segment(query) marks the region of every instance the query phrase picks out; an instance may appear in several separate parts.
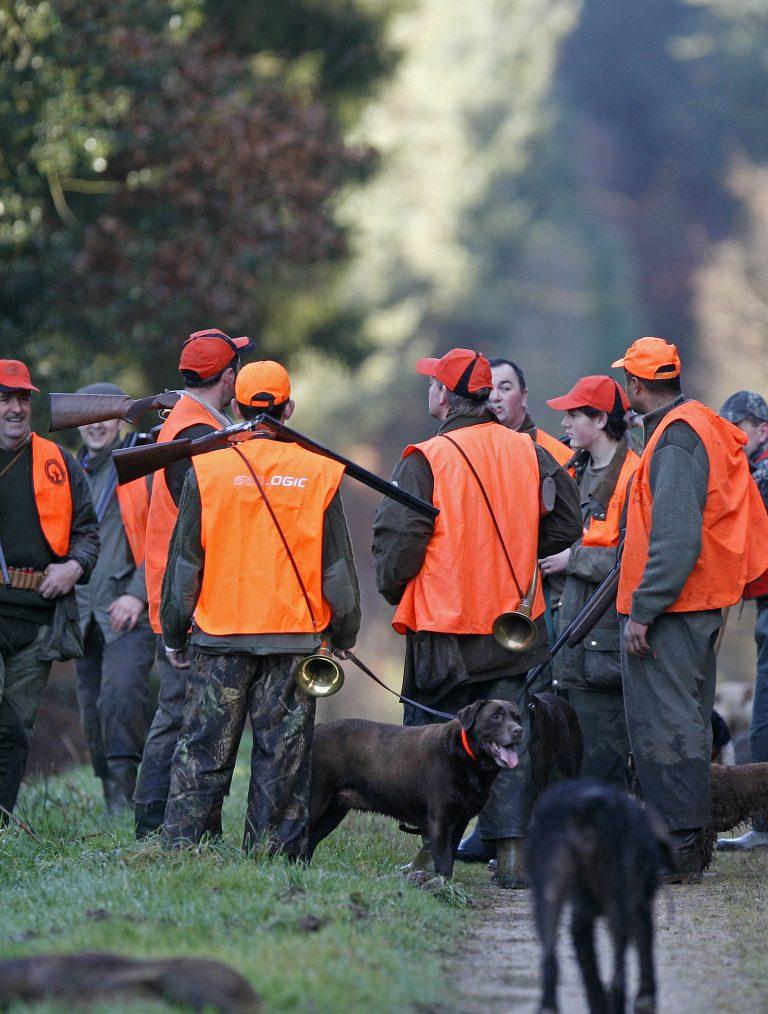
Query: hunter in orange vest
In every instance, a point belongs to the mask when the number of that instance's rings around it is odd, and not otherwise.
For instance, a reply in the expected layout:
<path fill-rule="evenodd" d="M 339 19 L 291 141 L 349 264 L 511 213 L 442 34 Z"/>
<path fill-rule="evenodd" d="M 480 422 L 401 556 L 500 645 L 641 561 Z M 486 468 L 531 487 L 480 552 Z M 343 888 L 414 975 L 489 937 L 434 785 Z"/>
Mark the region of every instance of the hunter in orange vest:
<path fill-rule="evenodd" d="M 25 363 L 15 360 L 0 360 L 0 657 L 0 804 L 8 813 L 13 810 L 26 763 L 36 714 L 53 660 L 69 659 L 82 654 L 82 640 L 73 589 L 77 582 L 88 578 L 99 552 L 98 527 L 83 471 L 70 453 L 50 441 L 31 432 L 32 392 L 37 392 Z M 9 819 L 0 810 L 0 826 Z"/>
<path fill-rule="evenodd" d="M 292 444 L 259 435 L 231 447 L 195 457 L 184 487 L 181 507 L 171 543 L 161 605 L 162 632 L 172 664 L 185 665 L 188 652 L 193 655 L 179 748 L 174 757 L 164 823 L 166 840 L 174 845 L 199 841 L 227 792 L 246 713 L 250 713 L 254 744 L 244 848 L 266 839 L 269 848 L 299 858 L 306 848 L 309 794 L 309 766 L 315 702 L 300 689 L 292 674 L 296 663 L 326 642 L 339 649 L 353 647 L 360 623 L 359 592 L 339 490 L 344 467 Z M 249 364 L 239 374 L 236 385 L 236 410 L 245 419 L 263 412 L 286 421 L 294 410 L 288 375 L 280 364 L 268 361 Z"/>
<path fill-rule="evenodd" d="M 159 433 L 158 442 L 170 441 L 179 437 L 197 438 L 229 425 L 231 421 L 223 411 L 232 401 L 241 354 L 253 347 L 248 337 L 231 338 L 220 330 L 213 328 L 193 333 L 182 343 L 179 365 L 184 381 L 182 396 L 167 416 Z M 186 681 L 184 669 L 168 665 L 162 639 L 158 637 L 158 667 L 160 671 L 160 691 L 157 710 L 151 725 L 144 751 L 134 797 L 137 837 L 142 838 L 161 827 L 168 792 L 171 761 L 181 726 Z M 160 605 L 162 582 L 167 567 L 168 547 L 177 516 L 181 492 L 190 462 L 186 459 L 154 474 L 145 541 L 145 566 L 150 625 L 160 635 Z M 218 833 L 221 822 L 214 820 L 210 831 Z"/>
<path fill-rule="evenodd" d="M 768 570 L 746 586 L 742 597 L 746 600 L 756 600 L 755 638 L 757 649 L 757 666 L 750 731 L 750 749 L 752 762 L 768 762 Z M 744 450 L 749 463 L 752 476 L 768 511 L 768 405 L 761 395 L 753 391 L 739 391 L 729 397 L 720 409 L 720 415 L 743 431 L 747 439 Z M 736 850 L 745 851 L 768 847 L 768 815 L 753 818 L 753 828 L 738 838 L 718 839 L 718 851 Z"/>
<path fill-rule="evenodd" d="M 149 673 L 155 657 L 156 637 L 148 622 L 144 558 L 150 484 L 145 478 L 120 486 L 111 456 L 114 449 L 135 444 L 139 435 L 120 436 L 121 420 L 114 419 L 79 427 L 84 446 L 78 455 L 90 489 L 99 523 L 101 546 L 100 558 L 87 584 L 77 587 L 77 598 L 84 641 L 84 656 L 75 663 L 77 696 L 94 774 L 101 780 L 108 815 L 114 815 L 131 806 L 138 767 L 148 730 Z M 125 396 L 125 392 L 113 383 L 95 383 L 80 389 L 77 394 L 103 394 Z"/>
<path fill-rule="evenodd" d="M 396 608 L 392 626 L 406 638 L 403 693 L 417 702 L 452 713 L 475 701 L 491 697 L 513 701 L 520 710 L 526 738 L 515 769 L 501 772 L 479 820 L 479 832 L 460 844 L 459 859 L 474 861 L 498 855 L 501 886 L 514 887 L 522 883 L 517 862 L 520 842 L 527 829 L 533 797 L 527 739 L 529 719 L 524 686 L 524 673 L 549 655 L 540 580 L 536 586 L 531 613 L 538 630 L 538 644 L 517 656 L 500 647 L 492 637 L 493 620 L 502 612 L 517 609 L 537 572 L 537 558 L 568 548 L 581 532 L 576 486 L 561 467 L 527 436 L 499 424 L 487 404 L 493 381 L 488 359 L 471 349 L 454 349 L 442 358 L 420 360 L 416 370 L 430 378 L 428 401 L 430 414 L 440 422 L 437 436 L 407 448 L 393 474 L 393 482 L 440 507 L 439 517 L 433 522 L 388 499 L 381 504 L 374 523 L 374 563 L 379 590 Z M 405 723 L 413 725 L 434 721 L 435 717 L 406 704 Z M 415 862 L 423 863 L 429 856 L 427 844 Z"/>
<path fill-rule="evenodd" d="M 579 488 L 584 526 L 582 536 L 570 549 L 540 562 L 543 574 L 563 573 L 565 581 L 557 617 L 558 632 L 562 630 L 574 619 L 615 564 L 628 486 L 640 459 L 626 443 L 628 399 L 622 388 L 609 376 L 590 376 L 581 378 L 566 395 L 547 401 L 550 407 L 566 412 L 562 423 L 575 453 L 570 466 Z M 618 615 L 613 607 L 602 617 L 582 643 L 574 648 L 564 647 L 553 660 L 553 677 L 558 686 L 568 691 L 568 700 L 577 712 L 584 740 L 583 774 L 627 788 L 629 745 L 622 690 Z"/>
<path fill-rule="evenodd" d="M 715 641 L 722 622 L 722 609 L 739 601 L 745 585 L 768 567 L 768 520 L 743 452 L 745 435 L 699 402 L 686 400 L 681 393 L 679 356 L 674 345 L 657 337 L 638 338 L 614 367 L 624 367 L 627 392 L 632 408 L 644 416 L 645 448 L 629 492 L 626 537 L 617 602 L 618 611 L 625 616 L 623 638 L 623 681 L 630 741 L 643 797 L 667 822 L 677 853 L 677 872 L 669 875 L 672 882 L 698 882 L 701 878 L 701 829 L 710 823 L 710 722 L 716 679 Z"/>

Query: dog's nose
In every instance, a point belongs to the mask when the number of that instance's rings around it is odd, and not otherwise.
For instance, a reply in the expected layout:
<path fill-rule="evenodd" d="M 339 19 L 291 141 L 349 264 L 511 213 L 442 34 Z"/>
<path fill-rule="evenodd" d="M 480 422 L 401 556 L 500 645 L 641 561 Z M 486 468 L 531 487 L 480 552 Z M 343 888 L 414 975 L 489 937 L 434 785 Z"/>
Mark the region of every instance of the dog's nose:
<path fill-rule="evenodd" d="M 520 742 L 523 738 L 524 734 L 522 726 L 515 724 L 512 729 L 511 735 L 512 737 L 512 742 Z"/>

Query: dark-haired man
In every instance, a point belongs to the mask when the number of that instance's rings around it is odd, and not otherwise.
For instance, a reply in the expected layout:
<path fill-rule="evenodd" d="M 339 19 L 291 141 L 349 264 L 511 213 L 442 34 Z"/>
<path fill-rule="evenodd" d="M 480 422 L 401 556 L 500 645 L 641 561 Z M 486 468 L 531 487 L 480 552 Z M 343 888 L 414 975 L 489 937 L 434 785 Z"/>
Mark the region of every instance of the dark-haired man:
<path fill-rule="evenodd" d="M 298 859 L 305 851 L 308 822 L 311 746 L 316 701 L 301 690 L 293 677 L 294 666 L 327 639 L 338 650 L 354 646 L 360 623 L 360 599 L 351 546 L 339 490 L 343 469 L 342 465 L 262 433 L 253 439 L 195 458 L 185 482 L 163 587 L 161 617 L 165 643 L 172 666 L 190 667 L 183 727 L 174 757 L 164 827 L 165 840 L 174 845 L 197 843 L 208 829 L 227 792 L 246 716 L 250 715 L 253 737 L 250 787 L 244 841 L 246 850 L 264 839 L 269 850 Z M 235 391 L 237 413 L 247 419 L 264 412 L 286 421 L 294 410 L 288 374 L 280 364 L 267 361 L 249 364 L 238 375 Z"/>
<path fill-rule="evenodd" d="M 37 392 L 26 364 L 16 360 L 0 360 L 0 808 L 0 825 L 4 824 L 14 807 L 28 757 L 34 722 L 53 661 L 81 657 L 83 646 L 74 591 L 75 584 L 87 580 L 100 552 L 98 525 L 83 470 L 70 453 L 49 440 L 31 432 L 32 392 Z"/>
<path fill-rule="evenodd" d="M 216 328 L 193 333 L 182 344 L 179 365 L 185 384 L 182 396 L 166 418 L 158 437 L 158 443 L 182 437 L 193 439 L 230 425 L 231 421 L 223 410 L 231 402 L 241 354 L 253 347 L 248 337 L 231 338 Z M 167 799 L 171 760 L 181 726 L 185 692 L 185 673 L 166 664 L 162 642 L 158 639 L 158 661 L 161 679 L 158 705 L 145 746 L 134 797 L 137 837 L 143 837 L 160 828 Z M 154 631 L 160 635 L 160 602 L 163 577 L 166 570 L 169 542 L 176 520 L 181 490 L 191 462 L 185 459 L 155 474 L 147 524 L 145 566 L 149 619 Z"/>
<path fill-rule="evenodd" d="M 757 647 L 757 668 L 750 733 L 751 758 L 753 762 L 768 762 L 768 571 L 745 587 L 743 599 L 756 601 L 757 613 L 755 629 L 755 639 Z M 768 511 L 768 405 L 763 397 L 756 392 L 740 391 L 730 396 L 720 410 L 720 415 L 742 429 L 747 438 L 744 451 L 749 461 L 752 475 Z M 758 848 L 768 848 L 768 817 L 762 816 L 753 819 L 753 828 L 740 837 L 718 839 L 718 849 L 749 851 Z"/>
<path fill-rule="evenodd" d="M 676 852 L 676 873 L 669 875 L 670 883 L 700 882 L 702 870 L 701 829 L 710 823 L 710 718 L 714 701 L 716 671 L 714 647 L 722 621 L 722 609 L 739 601 L 745 584 L 768 568 L 768 520 L 743 452 L 744 434 L 699 402 L 685 399 L 681 391 L 681 363 L 675 346 L 660 337 L 639 338 L 613 366 L 624 368 L 630 407 L 644 416 L 645 448 L 631 485 L 617 606 L 622 622 L 622 670 L 629 737 L 643 797 L 667 822 Z"/>
<path fill-rule="evenodd" d="M 499 422 L 507 428 L 526 433 L 540 446 L 544 447 L 556 460 L 559 464 L 564 465 L 569 461 L 573 453 L 568 445 L 552 436 L 537 426 L 527 411 L 528 391 L 524 374 L 519 365 L 510 360 L 493 356 L 489 361 L 492 371 L 492 379 L 493 383 L 489 400 L 489 407 Z"/>
<path fill-rule="evenodd" d="M 475 701 L 487 698 L 510 700 L 519 707 L 526 736 L 514 769 L 501 772 L 479 820 L 478 844 L 498 853 L 498 882 L 505 887 L 521 887 L 519 852 L 534 800 L 528 744 L 529 719 L 524 684 L 526 671 L 549 656 L 540 581 L 531 612 L 539 634 L 536 645 L 516 655 L 502 648 L 492 636 L 493 620 L 501 613 L 517 609 L 536 572 L 537 558 L 565 550 L 581 535 L 581 517 L 576 485 L 545 450 L 510 428 L 500 426 L 487 405 L 493 379 L 488 359 L 469 349 L 455 349 L 440 359 L 421 359 L 415 368 L 430 379 L 427 408 L 440 425 L 436 437 L 406 449 L 393 474 L 393 482 L 441 508 L 435 522 L 387 498 L 379 507 L 374 524 L 373 554 L 378 590 L 396 608 L 392 626 L 407 639 L 402 693 L 422 704 L 453 713 Z M 441 720 L 407 704 L 403 721 L 411 726 Z M 426 844 L 417 863 L 429 860 Z"/>

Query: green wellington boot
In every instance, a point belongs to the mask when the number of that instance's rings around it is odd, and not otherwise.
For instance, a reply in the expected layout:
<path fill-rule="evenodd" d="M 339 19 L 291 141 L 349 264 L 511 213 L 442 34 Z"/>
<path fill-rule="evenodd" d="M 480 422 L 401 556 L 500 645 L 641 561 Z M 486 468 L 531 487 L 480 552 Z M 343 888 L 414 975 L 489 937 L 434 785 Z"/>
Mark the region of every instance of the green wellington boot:
<path fill-rule="evenodd" d="M 523 838 L 502 838 L 496 840 L 497 860 L 497 869 L 491 880 L 493 884 L 503 889 L 520 889 L 526 886 L 523 874 L 522 856 Z"/>

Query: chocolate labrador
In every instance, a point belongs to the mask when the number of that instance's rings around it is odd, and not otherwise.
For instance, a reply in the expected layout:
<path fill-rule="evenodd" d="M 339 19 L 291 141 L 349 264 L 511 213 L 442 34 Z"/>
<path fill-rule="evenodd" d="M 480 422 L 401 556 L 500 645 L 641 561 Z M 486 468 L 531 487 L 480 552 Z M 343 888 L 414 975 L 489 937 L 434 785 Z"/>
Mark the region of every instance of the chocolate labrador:
<path fill-rule="evenodd" d="M 414 826 L 430 839 L 436 874 L 452 877 L 455 851 L 466 825 L 484 806 L 499 770 L 515 768 L 518 760 L 514 747 L 524 736 L 517 706 L 501 700 L 480 700 L 460 710 L 456 718 L 443 724 L 417 727 L 404 727 L 354 719 L 342 720 L 320 725 L 315 730 L 312 752 L 312 782 L 308 845 L 305 857 L 309 862 L 318 843 L 338 826 L 351 809 L 380 813 Z"/>

